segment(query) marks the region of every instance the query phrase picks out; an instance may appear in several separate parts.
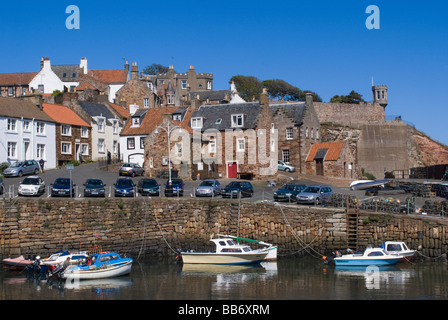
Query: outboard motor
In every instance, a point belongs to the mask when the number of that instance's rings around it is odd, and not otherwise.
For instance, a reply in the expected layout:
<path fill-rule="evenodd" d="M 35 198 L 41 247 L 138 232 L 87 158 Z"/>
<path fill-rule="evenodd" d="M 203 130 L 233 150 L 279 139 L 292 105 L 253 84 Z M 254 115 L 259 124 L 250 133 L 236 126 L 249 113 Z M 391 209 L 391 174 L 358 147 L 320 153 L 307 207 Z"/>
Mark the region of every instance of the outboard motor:
<path fill-rule="evenodd" d="M 323 256 L 323 260 L 325 264 L 327 264 L 331 263 L 334 259 L 334 258 L 342 256 L 340 252 L 336 250 L 335 252 L 334 250 L 330 256 Z"/>
<path fill-rule="evenodd" d="M 41 260 L 40 262 L 41 257 L 39 256 L 37 256 L 33 263 L 28 266 L 27 266 L 26 270 L 29 271 L 33 272 L 38 273 L 41 271 Z"/>
<path fill-rule="evenodd" d="M 178 263 L 183 263 L 183 261 L 181 253 L 181 249 L 177 249 L 177 254 L 175 260 Z"/>
<path fill-rule="evenodd" d="M 49 277 L 50 276 L 55 276 L 59 277 L 67 268 L 70 264 L 70 258 L 67 258 L 65 261 L 57 265 L 57 266 L 54 270 L 50 271 Z"/>

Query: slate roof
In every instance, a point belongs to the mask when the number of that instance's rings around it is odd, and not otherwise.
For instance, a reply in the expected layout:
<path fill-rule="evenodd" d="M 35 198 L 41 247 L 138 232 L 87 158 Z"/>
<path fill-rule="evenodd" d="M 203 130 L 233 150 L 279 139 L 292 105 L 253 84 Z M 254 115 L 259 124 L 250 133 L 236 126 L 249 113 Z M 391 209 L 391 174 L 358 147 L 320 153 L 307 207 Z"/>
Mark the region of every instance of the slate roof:
<path fill-rule="evenodd" d="M 98 104 L 80 101 L 79 104 L 82 108 L 87 114 L 92 117 L 96 117 L 101 116 L 106 118 L 107 119 L 111 119 L 116 118 L 114 114 L 104 105 L 102 104 Z"/>
<path fill-rule="evenodd" d="M 79 82 L 80 78 L 79 71 L 79 65 L 52 65 L 51 68 L 56 75 L 64 82 Z M 64 76 L 65 73 L 65 78 Z"/>
<path fill-rule="evenodd" d="M 211 101 L 219 101 L 227 99 L 230 99 L 231 95 L 231 91 L 229 90 L 205 90 L 201 91 L 196 91 L 188 93 L 188 99 L 192 101 L 196 99 L 199 94 L 199 100 L 204 101 L 206 101 L 208 97 Z"/>
<path fill-rule="evenodd" d="M 72 110 L 65 106 L 61 105 L 47 103 L 43 103 L 43 111 L 48 115 L 55 121 L 62 124 L 68 124 L 77 126 L 92 127 L 88 124 L 83 120 Z"/>
<path fill-rule="evenodd" d="M 235 114 L 243 114 L 244 121 L 243 126 L 238 128 L 243 130 L 248 129 L 254 129 L 260 110 L 260 102 L 247 102 L 249 103 L 231 104 L 205 105 L 200 106 L 199 109 L 192 114 L 191 118 L 202 117 L 203 123 L 202 131 L 209 129 L 216 129 L 220 131 L 223 131 L 227 129 L 236 129 L 231 124 L 231 116 Z M 218 118 L 222 120 L 218 124 L 217 122 Z"/>
<path fill-rule="evenodd" d="M 26 119 L 33 119 L 43 121 L 52 122 L 56 122 L 42 110 L 40 109 L 33 103 L 31 101 L 4 97 L 0 97 L 0 117 L 20 118 L 23 117 Z"/>
<path fill-rule="evenodd" d="M 272 104 L 270 105 L 271 113 L 272 113 L 274 117 L 275 115 L 278 111 L 283 110 L 293 119 L 295 120 L 296 124 L 297 125 L 301 125 L 303 122 L 303 118 L 306 107 L 306 103 L 304 102 L 299 102 L 297 103 L 290 103 L 276 104 Z"/>

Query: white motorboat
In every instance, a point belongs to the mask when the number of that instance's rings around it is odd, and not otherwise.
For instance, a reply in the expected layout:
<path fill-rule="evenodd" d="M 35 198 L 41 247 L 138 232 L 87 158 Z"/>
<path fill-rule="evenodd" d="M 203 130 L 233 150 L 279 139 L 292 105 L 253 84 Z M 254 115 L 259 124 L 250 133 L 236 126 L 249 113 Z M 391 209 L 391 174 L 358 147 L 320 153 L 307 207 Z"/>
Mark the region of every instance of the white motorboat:
<path fill-rule="evenodd" d="M 373 188 L 384 188 L 387 184 L 391 182 L 391 180 L 358 180 L 351 183 L 350 188 L 352 190 L 365 190 Z"/>
<path fill-rule="evenodd" d="M 215 252 L 198 252 L 190 251 L 181 253 L 182 260 L 184 264 L 216 264 L 233 265 L 254 264 L 262 262 L 266 257 L 269 252 L 268 248 L 253 250 L 248 246 L 235 243 L 233 239 L 222 237 L 215 239 L 209 239 L 216 247 Z"/>
<path fill-rule="evenodd" d="M 385 241 L 379 248 L 386 250 L 389 254 L 399 256 L 401 259 L 401 261 L 411 261 L 416 251 L 417 250 L 412 250 L 408 248 L 404 242 L 400 241 Z"/>
<path fill-rule="evenodd" d="M 75 279 L 79 280 L 92 279 L 100 279 L 117 277 L 129 274 L 131 272 L 133 260 L 130 258 L 122 258 L 118 253 L 108 252 L 104 253 L 95 254 L 91 256 L 91 264 L 90 261 L 86 264 L 69 266 L 62 274 L 62 278 L 67 279 Z"/>
<path fill-rule="evenodd" d="M 43 259 L 39 259 L 42 270 L 51 270 L 58 266 L 69 258 L 70 258 L 70 264 L 78 264 L 84 262 L 89 256 L 87 251 L 79 251 L 75 252 L 65 251 L 62 250 L 53 254 L 48 258 Z"/>
<path fill-rule="evenodd" d="M 389 266 L 394 265 L 400 261 L 401 257 L 394 255 L 389 254 L 388 252 L 383 249 L 379 248 L 367 248 L 364 253 L 353 253 L 347 254 L 334 258 L 334 262 L 336 266 Z"/>
<path fill-rule="evenodd" d="M 273 261 L 277 260 L 277 246 L 275 246 L 269 243 L 263 242 L 265 241 L 256 240 L 245 238 L 228 235 L 224 235 L 218 234 L 219 237 L 228 238 L 236 240 L 238 244 L 240 240 L 241 241 L 244 241 L 254 243 L 265 246 L 266 247 L 261 250 L 268 250 L 268 254 L 266 256 L 263 261 Z"/>

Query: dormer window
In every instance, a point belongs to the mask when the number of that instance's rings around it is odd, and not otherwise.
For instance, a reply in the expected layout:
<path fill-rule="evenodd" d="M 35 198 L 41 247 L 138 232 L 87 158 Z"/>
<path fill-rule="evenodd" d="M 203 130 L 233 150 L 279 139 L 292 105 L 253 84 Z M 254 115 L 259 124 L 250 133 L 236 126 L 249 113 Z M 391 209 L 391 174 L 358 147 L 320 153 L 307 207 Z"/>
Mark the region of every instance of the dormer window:
<path fill-rule="evenodd" d="M 192 118 L 191 121 L 191 128 L 196 129 L 201 129 L 203 126 L 203 122 L 201 117 L 196 117 L 198 118 Z"/>
<path fill-rule="evenodd" d="M 167 104 L 169 105 L 173 105 L 175 103 L 174 100 L 174 95 L 167 95 Z"/>
<path fill-rule="evenodd" d="M 234 114 L 236 115 L 232 115 L 231 118 L 232 127 L 244 127 L 243 114 Z"/>
<path fill-rule="evenodd" d="M 220 118 L 216 120 L 215 124 L 219 125 L 220 124 L 222 123 L 222 119 Z"/>
<path fill-rule="evenodd" d="M 133 117 L 132 120 L 132 127 L 139 127 L 140 125 L 140 117 Z"/>

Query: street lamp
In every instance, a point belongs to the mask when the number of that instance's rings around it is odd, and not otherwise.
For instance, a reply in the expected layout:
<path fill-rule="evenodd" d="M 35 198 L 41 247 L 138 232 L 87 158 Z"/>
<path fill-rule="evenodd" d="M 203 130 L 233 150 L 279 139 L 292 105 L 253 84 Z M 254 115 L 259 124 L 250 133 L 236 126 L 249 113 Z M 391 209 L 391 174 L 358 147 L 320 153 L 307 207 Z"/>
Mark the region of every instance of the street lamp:
<path fill-rule="evenodd" d="M 168 137 L 168 157 L 169 175 L 169 181 L 171 184 L 171 154 L 170 137 L 172 132 L 176 129 L 182 129 L 178 126 L 172 126 L 172 124 L 168 122 L 166 126 L 165 127 L 161 125 L 156 128 L 155 133 L 155 134 L 159 134 L 158 129 L 162 129 L 167 133 Z"/>

